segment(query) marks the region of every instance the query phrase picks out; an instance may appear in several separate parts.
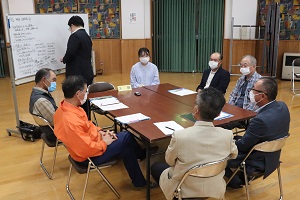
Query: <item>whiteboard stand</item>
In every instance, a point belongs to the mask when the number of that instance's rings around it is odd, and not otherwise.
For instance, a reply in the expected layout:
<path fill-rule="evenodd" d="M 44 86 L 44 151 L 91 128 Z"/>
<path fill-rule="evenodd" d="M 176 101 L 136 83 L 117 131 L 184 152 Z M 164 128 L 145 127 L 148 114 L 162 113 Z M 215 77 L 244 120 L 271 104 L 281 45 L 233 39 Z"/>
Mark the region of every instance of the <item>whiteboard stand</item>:
<path fill-rule="evenodd" d="M 10 43 L 8 46 L 7 44 L 7 50 L 8 60 L 10 76 L 12 89 L 13 97 L 15 111 L 16 123 L 18 127 L 20 124 L 19 117 L 18 106 L 16 94 L 16 87 L 14 77 L 14 70 L 12 58 L 12 51 Z M 20 132 L 18 130 L 14 129 L 6 129 L 7 132 L 10 137 L 12 132 L 13 133 L 20 134 Z"/>

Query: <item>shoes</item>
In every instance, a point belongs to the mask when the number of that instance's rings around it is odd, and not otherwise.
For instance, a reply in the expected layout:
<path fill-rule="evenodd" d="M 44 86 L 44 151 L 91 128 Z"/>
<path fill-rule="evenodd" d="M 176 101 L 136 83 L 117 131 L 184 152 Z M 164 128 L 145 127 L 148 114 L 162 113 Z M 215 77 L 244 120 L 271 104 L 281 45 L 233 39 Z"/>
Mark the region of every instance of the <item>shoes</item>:
<path fill-rule="evenodd" d="M 158 184 L 154 182 L 151 182 L 150 180 L 150 189 L 152 189 L 158 187 Z M 135 187 L 136 190 L 145 189 L 147 188 L 147 185 L 139 187 Z"/>
<path fill-rule="evenodd" d="M 239 177 L 234 177 L 227 185 L 228 188 L 229 186 L 228 190 L 229 188 L 232 189 L 239 189 L 243 187 L 242 184 L 243 186 L 243 181 L 238 178 Z"/>
<path fill-rule="evenodd" d="M 159 148 L 158 146 L 153 146 L 155 147 L 150 147 L 150 155 L 154 155 L 156 153 L 158 153 L 156 152 L 160 149 Z M 143 149 L 143 151 L 142 155 L 138 158 L 140 160 L 138 161 L 142 161 L 145 160 L 146 156 L 146 149 Z"/>

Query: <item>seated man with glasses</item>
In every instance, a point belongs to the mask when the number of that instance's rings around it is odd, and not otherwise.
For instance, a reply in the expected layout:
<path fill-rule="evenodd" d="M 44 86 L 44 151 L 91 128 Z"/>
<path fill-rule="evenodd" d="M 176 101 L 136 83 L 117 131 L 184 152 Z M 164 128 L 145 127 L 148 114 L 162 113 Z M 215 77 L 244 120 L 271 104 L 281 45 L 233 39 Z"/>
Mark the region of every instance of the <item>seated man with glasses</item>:
<path fill-rule="evenodd" d="M 46 68 L 42 68 L 36 73 L 35 78 L 35 82 L 36 84 L 34 88 L 33 86 L 32 92 L 30 98 L 29 108 L 29 112 L 34 115 L 38 115 L 46 119 L 52 126 L 54 125 L 53 120 L 53 115 L 57 108 L 56 104 L 50 92 L 53 92 L 56 88 L 56 74 L 50 69 Z M 45 133 L 48 140 L 52 141 L 56 141 L 56 138 L 52 130 L 47 126 L 43 127 L 40 127 L 41 131 Z"/>
<path fill-rule="evenodd" d="M 250 92 L 250 101 L 259 107 L 257 110 L 257 115 L 250 122 L 244 135 L 235 137 L 236 141 L 235 143 L 238 148 L 238 157 L 233 160 L 229 160 L 227 166 L 225 175 L 229 178 L 232 174 L 231 168 L 237 168 L 237 167 L 245 157 L 254 145 L 262 142 L 275 140 L 283 137 L 287 135 L 289 131 L 290 115 L 288 108 L 285 103 L 276 101 L 276 98 L 278 90 L 277 82 L 272 77 L 261 77 L 254 85 Z M 246 161 L 247 172 L 257 172 L 263 173 L 265 178 L 271 174 L 277 167 L 279 163 L 280 151 L 272 152 L 274 153 L 253 151 Z M 240 188 L 244 183 L 243 174 L 237 174 L 230 182 L 228 185 L 232 188 Z"/>

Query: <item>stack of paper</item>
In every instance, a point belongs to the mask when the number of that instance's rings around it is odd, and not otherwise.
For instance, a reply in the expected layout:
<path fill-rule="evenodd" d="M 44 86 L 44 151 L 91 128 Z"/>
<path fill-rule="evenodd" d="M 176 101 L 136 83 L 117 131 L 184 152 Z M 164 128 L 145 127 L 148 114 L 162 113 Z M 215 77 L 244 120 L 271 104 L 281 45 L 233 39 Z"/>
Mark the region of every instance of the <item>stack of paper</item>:
<path fill-rule="evenodd" d="M 168 90 L 169 92 L 176 95 L 183 96 L 197 93 L 197 92 L 183 88 L 179 88 L 179 89 Z"/>
<path fill-rule="evenodd" d="M 140 113 L 136 113 L 136 114 L 127 115 L 119 117 L 117 117 L 114 119 L 123 124 L 128 124 L 137 122 L 145 120 L 149 120 L 151 118 Z"/>
<path fill-rule="evenodd" d="M 183 127 L 174 121 L 165 121 L 167 122 L 162 122 L 154 123 L 154 125 L 155 125 L 166 135 L 171 135 L 174 131 L 179 130 L 185 129 Z"/>
<path fill-rule="evenodd" d="M 110 96 L 104 96 L 106 97 L 102 97 L 94 98 L 90 99 L 90 102 L 96 106 L 104 111 L 118 110 L 119 109 L 127 108 L 129 107 L 119 101 L 116 97 Z"/>
<path fill-rule="evenodd" d="M 223 119 L 232 117 L 234 115 L 221 111 L 220 115 L 213 120 L 222 120 Z"/>

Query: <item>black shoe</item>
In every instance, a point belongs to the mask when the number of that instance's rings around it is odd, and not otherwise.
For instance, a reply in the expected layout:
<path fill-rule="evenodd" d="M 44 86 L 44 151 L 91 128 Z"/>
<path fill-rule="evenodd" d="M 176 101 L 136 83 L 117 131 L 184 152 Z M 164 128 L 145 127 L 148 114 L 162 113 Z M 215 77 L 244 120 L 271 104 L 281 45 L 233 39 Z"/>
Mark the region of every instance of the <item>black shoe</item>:
<path fill-rule="evenodd" d="M 228 190 L 233 189 L 239 189 L 243 187 L 240 183 L 235 183 L 229 182 L 227 185 L 227 189 L 230 189 Z"/>
<path fill-rule="evenodd" d="M 150 147 L 150 156 L 156 154 L 154 153 L 158 153 L 156 152 L 160 149 L 159 148 L 158 146 L 153 146 L 155 147 Z M 146 157 L 146 149 L 143 149 L 143 151 L 142 155 L 138 158 L 140 160 L 138 161 L 143 161 Z"/>
<path fill-rule="evenodd" d="M 152 189 L 158 187 L 158 184 L 154 182 L 151 182 L 150 180 L 150 189 Z M 135 187 L 136 190 L 145 189 L 147 188 L 147 183 L 146 185 L 137 187 Z"/>

